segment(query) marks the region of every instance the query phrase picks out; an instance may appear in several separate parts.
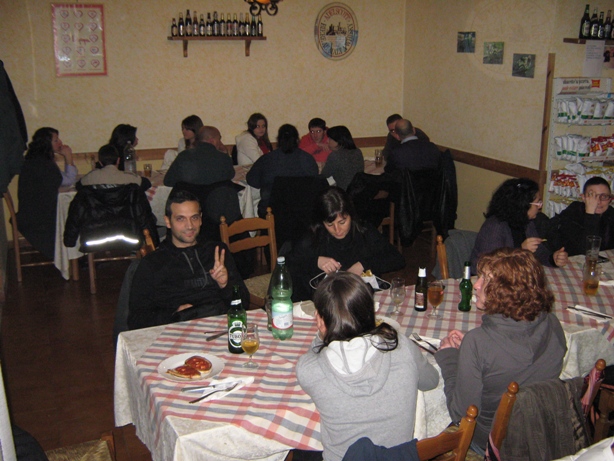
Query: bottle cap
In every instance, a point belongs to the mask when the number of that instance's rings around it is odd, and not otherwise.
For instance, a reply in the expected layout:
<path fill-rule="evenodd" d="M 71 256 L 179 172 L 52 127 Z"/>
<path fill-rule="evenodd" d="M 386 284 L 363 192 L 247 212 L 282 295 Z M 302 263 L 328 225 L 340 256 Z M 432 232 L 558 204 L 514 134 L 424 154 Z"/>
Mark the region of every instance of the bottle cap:
<path fill-rule="evenodd" d="M 419 269 L 418 276 L 421 277 L 426 277 L 426 268 L 424 268 L 420 267 Z"/>
<path fill-rule="evenodd" d="M 464 266 L 471 266 L 471 262 L 469 261 L 465 261 L 464 264 Z"/>
<path fill-rule="evenodd" d="M 280 256 L 277 258 L 277 262 L 281 264 L 285 263 L 285 258 L 284 256 Z"/>

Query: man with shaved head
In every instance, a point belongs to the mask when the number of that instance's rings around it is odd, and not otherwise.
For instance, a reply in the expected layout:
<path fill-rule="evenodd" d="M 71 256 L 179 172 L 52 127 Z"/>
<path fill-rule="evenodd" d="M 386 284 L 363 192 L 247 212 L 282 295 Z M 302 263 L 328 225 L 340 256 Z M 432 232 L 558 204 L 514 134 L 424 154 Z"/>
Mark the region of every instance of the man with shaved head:
<path fill-rule="evenodd" d="M 233 178 L 235 173 L 231 158 L 227 153 L 227 149 L 221 141 L 221 134 L 217 128 L 210 126 L 202 126 L 198 132 L 196 146 L 180 153 L 170 167 L 164 179 L 164 185 L 174 187 L 179 181 L 198 185 L 208 185 Z"/>
<path fill-rule="evenodd" d="M 404 118 L 400 115 L 395 113 L 391 115 L 386 119 L 386 123 L 388 130 L 388 132 L 385 145 L 382 151 L 383 156 L 386 161 L 392 151 L 392 150 L 400 145 L 400 141 L 395 129 L 396 122 Z M 426 141 L 430 141 L 428 135 L 423 131 L 420 128 L 414 127 L 416 137 L 420 140 Z"/>
<path fill-rule="evenodd" d="M 404 169 L 417 170 L 421 170 L 439 168 L 441 164 L 441 153 L 435 144 L 428 141 L 420 140 L 416 135 L 415 129 L 409 120 L 405 119 L 400 119 L 395 122 L 394 129 L 394 134 L 400 142 L 400 145 L 393 149 L 388 158 L 385 168 L 385 172 L 392 172 Z"/>

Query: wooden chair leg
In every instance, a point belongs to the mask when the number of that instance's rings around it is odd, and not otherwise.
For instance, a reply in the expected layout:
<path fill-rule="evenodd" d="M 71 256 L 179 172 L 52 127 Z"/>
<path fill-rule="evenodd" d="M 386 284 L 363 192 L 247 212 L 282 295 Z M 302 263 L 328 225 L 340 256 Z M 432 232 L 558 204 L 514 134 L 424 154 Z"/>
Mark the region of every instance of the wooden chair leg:
<path fill-rule="evenodd" d="M 79 259 L 72 259 L 70 260 L 71 268 L 70 267 L 72 279 L 74 281 L 79 281 L 79 276 L 80 278 L 79 271 Z"/>
<path fill-rule="evenodd" d="M 92 253 L 88 253 L 88 264 L 90 283 L 90 293 L 92 294 L 96 294 L 96 274 L 95 269 L 94 254 Z"/>

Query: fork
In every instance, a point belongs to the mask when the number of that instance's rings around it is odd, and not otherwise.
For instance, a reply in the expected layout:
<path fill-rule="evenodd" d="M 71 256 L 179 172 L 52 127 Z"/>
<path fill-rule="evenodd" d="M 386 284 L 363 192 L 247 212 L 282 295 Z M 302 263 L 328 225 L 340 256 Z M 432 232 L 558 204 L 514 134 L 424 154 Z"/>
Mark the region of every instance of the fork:
<path fill-rule="evenodd" d="M 230 387 L 222 389 L 219 389 L 213 390 L 196 399 L 189 402 L 191 404 L 193 404 L 201 401 L 207 397 L 215 393 L 220 392 L 230 392 L 240 384 L 238 381 L 237 383 L 236 383 Z"/>
<path fill-rule="evenodd" d="M 416 341 L 427 343 L 426 344 L 436 351 L 438 351 L 439 348 L 427 341 L 422 338 L 416 333 L 412 333 L 412 335 Z"/>

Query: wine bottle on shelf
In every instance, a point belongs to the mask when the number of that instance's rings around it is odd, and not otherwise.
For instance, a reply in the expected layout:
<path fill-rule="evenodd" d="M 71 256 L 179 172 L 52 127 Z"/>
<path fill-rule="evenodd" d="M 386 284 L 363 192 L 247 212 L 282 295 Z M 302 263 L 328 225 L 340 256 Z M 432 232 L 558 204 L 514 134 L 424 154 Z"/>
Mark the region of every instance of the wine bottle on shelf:
<path fill-rule="evenodd" d="M 208 36 L 212 36 L 213 34 L 213 25 L 211 19 L 211 12 L 207 13 L 206 31 L 206 35 Z"/>
<path fill-rule="evenodd" d="M 172 37 L 176 37 L 178 34 L 178 29 L 177 24 L 175 18 L 172 18 L 171 35 Z"/>
<path fill-rule="evenodd" d="M 251 17 L 252 18 L 251 22 L 250 33 L 251 36 L 256 36 L 258 35 L 257 30 L 257 25 L 256 18 L 253 14 Z"/>
<path fill-rule="evenodd" d="M 590 39 L 590 30 L 591 24 L 590 13 L 590 9 L 589 4 L 586 4 L 585 10 L 581 20 L 579 35 L 579 39 Z"/>
<path fill-rule="evenodd" d="M 427 310 L 428 289 L 428 285 L 426 271 L 426 267 L 420 267 L 419 269 L 418 276 L 415 287 L 415 300 L 414 309 L 419 312 L 423 312 Z"/>
<path fill-rule="evenodd" d="M 237 13 L 233 14 L 232 29 L 232 35 L 235 36 L 239 36 L 239 24 L 237 18 Z"/>
<path fill-rule="evenodd" d="M 263 36 L 263 24 L 261 16 L 261 14 L 258 15 L 257 31 L 257 35 L 259 36 Z"/>
<path fill-rule="evenodd" d="M 240 13 L 239 28 L 239 36 L 244 36 L 245 34 L 245 24 L 243 20 L 243 13 Z"/>
<path fill-rule="evenodd" d="M 199 35 L 202 36 L 206 36 L 206 27 L 203 14 L 200 15 L 199 31 Z"/>
<path fill-rule="evenodd" d="M 224 13 L 221 13 L 221 16 L 219 24 L 219 35 L 221 36 L 225 36 L 226 34 L 226 24 L 224 16 Z"/>
<path fill-rule="evenodd" d="M 599 20 L 598 37 L 599 40 L 603 40 L 605 39 L 604 20 L 604 12 L 602 11 L 599 16 Z"/>
<path fill-rule="evenodd" d="M 199 26 L 198 17 L 196 11 L 194 11 L 193 18 L 193 30 L 192 35 L 195 36 L 199 36 Z"/>
<path fill-rule="evenodd" d="M 606 19 L 604 25 L 604 39 L 609 40 L 611 39 L 612 27 L 611 14 L 611 10 L 608 10 L 607 13 Z"/>
<path fill-rule="evenodd" d="M 231 13 L 228 13 L 227 15 L 226 30 L 226 36 L 232 36 L 233 34 L 233 22 L 231 19 Z"/>
<path fill-rule="evenodd" d="M 179 14 L 178 27 L 178 35 L 183 37 L 185 34 L 185 27 L 184 23 L 183 14 L 181 13 Z"/>
<path fill-rule="evenodd" d="M 188 9 L 186 14 L 185 27 L 185 35 L 187 36 L 191 36 L 192 34 L 192 22 L 189 9 Z"/>
<path fill-rule="evenodd" d="M 590 37 L 592 39 L 598 39 L 599 26 L 599 22 L 597 14 L 598 9 L 594 8 L 593 14 L 591 18 Z"/>
<path fill-rule="evenodd" d="M 249 13 L 246 13 L 245 16 L 245 36 L 250 36 L 251 34 L 251 28 L 250 21 L 249 17 L 250 17 Z"/>
<path fill-rule="evenodd" d="M 218 16 L 216 11 L 214 11 L 213 16 L 213 36 L 219 36 L 219 23 Z"/>

